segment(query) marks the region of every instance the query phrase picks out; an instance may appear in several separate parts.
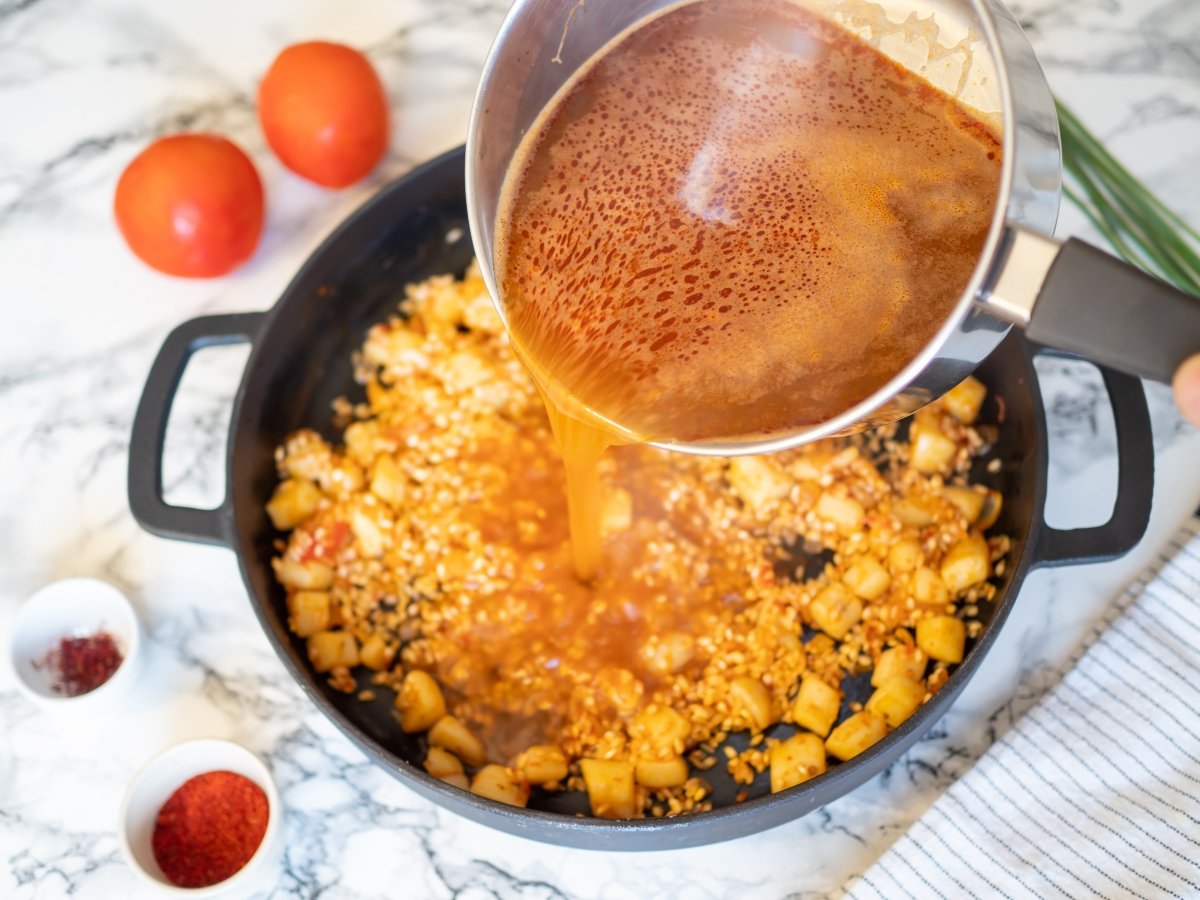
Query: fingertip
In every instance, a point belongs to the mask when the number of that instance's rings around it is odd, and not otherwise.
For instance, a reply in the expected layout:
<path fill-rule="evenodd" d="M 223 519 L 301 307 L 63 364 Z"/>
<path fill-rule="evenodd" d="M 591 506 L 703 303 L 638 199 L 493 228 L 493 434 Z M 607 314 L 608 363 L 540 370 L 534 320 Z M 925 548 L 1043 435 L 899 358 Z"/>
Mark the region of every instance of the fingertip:
<path fill-rule="evenodd" d="M 1193 425 L 1200 428 L 1200 353 L 1197 353 L 1184 362 L 1176 372 L 1173 382 L 1173 390 L 1176 403 L 1181 412 Z"/>

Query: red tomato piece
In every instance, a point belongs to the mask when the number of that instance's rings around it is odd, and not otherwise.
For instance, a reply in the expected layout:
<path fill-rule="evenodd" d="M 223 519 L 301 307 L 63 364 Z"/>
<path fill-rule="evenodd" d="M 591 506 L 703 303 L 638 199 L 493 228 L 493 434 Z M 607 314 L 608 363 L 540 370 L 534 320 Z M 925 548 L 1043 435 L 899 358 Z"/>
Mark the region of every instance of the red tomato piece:
<path fill-rule="evenodd" d="M 379 77 L 365 55 L 352 48 L 331 42 L 315 41 L 289 46 L 275 59 L 258 88 L 258 114 L 266 140 L 285 166 L 303 177 L 326 187 L 344 187 L 362 178 L 374 168 L 388 147 L 389 131 L 387 98 Z"/>
<path fill-rule="evenodd" d="M 298 561 L 305 562 L 314 559 L 325 561 L 332 560 L 347 542 L 350 536 L 348 523 L 341 520 L 335 520 L 331 522 L 322 522 L 316 525 L 307 535 L 310 542 L 306 548 L 299 554 Z"/>
<path fill-rule="evenodd" d="M 152 268 L 170 275 L 186 277 L 213 277 L 225 274 L 250 258 L 260 239 L 264 217 L 264 191 L 257 171 L 248 156 L 231 141 L 215 135 L 189 134 L 164 137 L 153 142 L 128 165 L 117 183 L 113 210 L 120 231 L 132 251 Z"/>

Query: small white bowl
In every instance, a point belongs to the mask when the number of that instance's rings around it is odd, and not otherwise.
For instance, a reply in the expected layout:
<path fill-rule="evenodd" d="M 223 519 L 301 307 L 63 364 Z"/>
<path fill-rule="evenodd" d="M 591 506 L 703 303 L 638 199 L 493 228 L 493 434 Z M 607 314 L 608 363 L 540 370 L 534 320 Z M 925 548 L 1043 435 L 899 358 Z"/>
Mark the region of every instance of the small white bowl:
<path fill-rule="evenodd" d="M 277 877 L 282 835 L 282 807 L 274 781 L 265 763 L 256 755 L 238 744 L 226 740 L 202 739 L 179 743 L 156 756 L 134 777 L 122 801 L 117 828 L 121 850 L 132 869 L 162 893 L 193 898 L 209 898 L 229 895 L 246 896 L 258 889 L 272 887 Z M 230 771 L 254 781 L 265 792 L 268 803 L 268 823 L 259 848 L 243 868 L 226 880 L 207 887 L 197 888 L 178 887 L 168 881 L 154 858 L 152 836 L 158 812 L 171 795 L 190 778 L 211 771 Z"/>
<path fill-rule="evenodd" d="M 73 578 L 52 583 L 36 592 L 21 606 L 14 622 L 10 647 L 10 660 L 19 689 L 33 701 L 51 710 L 94 711 L 113 706 L 137 680 L 141 670 L 143 638 L 141 625 L 128 599 L 118 590 L 105 582 L 89 578 Z M 113 636 L 123 656 L 122 664 L 105 683 L 91 692 L 72 697 L 54 693 L 55 672 L 50 667 L 38 666 L 58 645 L 61 638 L 93 635 L 103 630 Z"/>

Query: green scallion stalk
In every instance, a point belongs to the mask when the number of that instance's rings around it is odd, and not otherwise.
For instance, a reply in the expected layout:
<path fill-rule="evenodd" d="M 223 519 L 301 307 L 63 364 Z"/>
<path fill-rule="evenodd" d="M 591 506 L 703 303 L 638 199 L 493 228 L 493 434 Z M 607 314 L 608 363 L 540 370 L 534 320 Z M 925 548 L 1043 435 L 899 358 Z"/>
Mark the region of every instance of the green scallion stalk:
<path fill-rule="evenodd" d="M 1119 255 L 1127 261 L 1187 292 L 1200 296 L 1200 233 L 1168 207 L 1116 160 L 1066 106 L 1056 101 L 1060 123 L 1066 181 L 1064 192 L 1069 201 L 1076 205 Z"/>

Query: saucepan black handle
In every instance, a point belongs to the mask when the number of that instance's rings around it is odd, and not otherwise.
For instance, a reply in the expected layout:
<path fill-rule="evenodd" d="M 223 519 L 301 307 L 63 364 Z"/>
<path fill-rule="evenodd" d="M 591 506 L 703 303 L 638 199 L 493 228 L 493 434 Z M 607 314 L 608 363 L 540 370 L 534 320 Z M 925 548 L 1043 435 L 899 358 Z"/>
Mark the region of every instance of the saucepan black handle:
<path fill-rule="evenodd" d="M 163 498 L 162 459 L 168 418 L 181 378 L 190 358 L 196 351 L 206 347 L 254 341 L 265 313 L 248 313 L 200 317 L 181 324 L 168 335 L 151 368 L 134 419 L 129 453 L 128 486 L 129 504 L 135 520 L 149 532 L 163 537 L 228 546 L 230 539 L 231 508 L 228 487 L 221 505 L 211 510 L 171 506 Z"/>
<path fill-rule="evenodd" d="M 1137 378 L 1101 367 L 1100 370 L 1113 412 L 1118 456 L 1118 479 L 1117 496 L 1111 516 L 1104 524 L 1092 527 L 1065 530 L 1051 527 L 1045 523 L 1043 510 L 1033 560 L 1035 566 L 1056 566 L 1112 560 L 1124 555 L 1139 543 L 1147 530 L 1153 499 L 1155 458 L 1150 419 L 1143 385 Z M 1037 354 L 1077 358 L 1054 350 L 1038 348 Z"/>
<path fill-rule="evenodd" d="M 1187 358 L 1200 351 L 1200 300 L 1074 237 L 1061 246 L 1039 293 L 1024 331 L 1032 341 L 1078 354 L 1119 371 L 1169 384 L 1176 370 Z"/>

